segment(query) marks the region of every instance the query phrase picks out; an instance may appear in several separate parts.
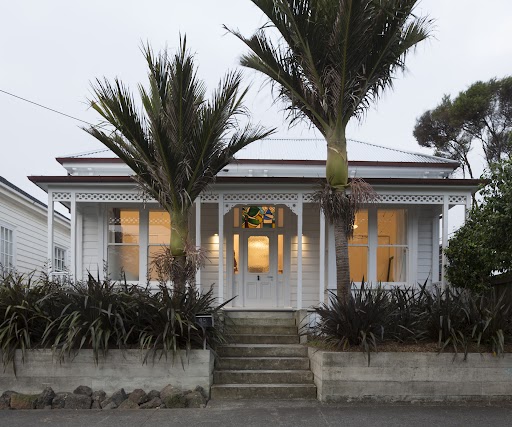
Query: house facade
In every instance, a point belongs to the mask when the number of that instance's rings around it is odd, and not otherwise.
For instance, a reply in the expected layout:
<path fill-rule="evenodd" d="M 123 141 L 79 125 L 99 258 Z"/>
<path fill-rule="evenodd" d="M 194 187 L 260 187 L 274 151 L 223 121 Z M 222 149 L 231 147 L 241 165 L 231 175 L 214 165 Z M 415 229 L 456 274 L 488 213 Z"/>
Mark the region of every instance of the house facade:
<path fill-rule="evenodd" d="M 48 264 L 55 274 L 64 274 L 67 270 L 71 257 L 70 250 L 70 220 L 57 212 L 52 212 L 53 233 L 54 237 L 52 246 L 48 248 L 48 206 L 19 188 L 4 178 L 0 176 L 0 277 L 13 271 L 23 274 L 37 273 L 46 269 Z"/>
<path fill-rule="evenodd" d="M 313 192 L 325 175 L 325 142 L 320 140 L 265 140 L 251 144 L 239 153 L 236 159 L 218 174 L 215 184 L 196 201 L 191 216 L 190 238 L 195 245 L 206 249 L 209 260 L 197 275 L 197 286 L 213 287 L 219 302 L 235 297 L 230 306 L 244 308 L 306 308 L 327 300 L 327 291 L 336 289 L 334 231 L 313 200 Z M 472 194 L 478 189 L 478 181 L 451 177 L 458 164 L 450 160 L 349 140 L 349 176 L 362 178 L 372 185 L 379 197 L 378 202 L 364 207 L 357 215 L 349 250 L 351 277 L 356 284 L 364 280 L 389 286 L 443 281 L 439 265 L 439 241 L 445 247 L 448 241 L 448 211 L 455 205 L 470 206 Z M 68 175 L 29 177 L 47 193 L 50 218 L 55 202 L 61 202 L 71 210 L 71 229 L 70 270 L 75 277 L 86 277 L 88 272 L 136 282 L 154 281 L 156 277 L 151 267 L 151 258 L 169 242 L 171 218 L 153 201 L 144 197 L 131 177 L 132 171 L 109 151 L 57 158 Z M 47 235 L 51 246 L 55 240 L 55 230 L 50 227 Z"/>

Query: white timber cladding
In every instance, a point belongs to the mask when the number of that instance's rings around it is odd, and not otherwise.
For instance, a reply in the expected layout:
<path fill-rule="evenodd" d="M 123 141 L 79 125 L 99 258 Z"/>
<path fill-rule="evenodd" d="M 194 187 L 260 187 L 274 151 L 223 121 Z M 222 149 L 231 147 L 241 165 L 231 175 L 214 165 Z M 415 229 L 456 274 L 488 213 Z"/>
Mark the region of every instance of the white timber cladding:
<path fill-rule="evenodd" d="M 280 293 L 278 307 L 296 307 L 300 303 L 297 292 L 298 275 L 297 214 L 301 194 L 303 199 L 302 288 L 302 306 L 306 308 L 318 304 L 321 287 L 318 283 L 323 276 L 325 289 L 332 289 L 335 285 L 332 228 L 327 222 L 325 229 L 325 270 L 322 274 L 320 266 L 321 259 L 320 214 L 318 207 L 312 201 L 311 192 L 287 186 L 275 190 L 265 192 L 215 189 L 201 196 L 201 208 L 196 217 L 195 208 L 190 217 L 190 238 L 192 242 L 200 243 L 209 258 L 199 276 L 199 283 L 204 291 L 213 286 L 215 296 L 219 297 L 219 277 L 224 281 L 222 300 L 226 300 L 240 294 L 240 284 L 233 283 L 231 259 L 226 255 L 232 251 L 233 217 L 233 207 L 252 205 L 273 205 L 283 207 L 285 216 L 284 261 L 286 274 L 279 278 Z M 408 215 L 408 284 L 422 283 L 427 279 L 431 282 L 436 272 L 436 249 L 435 240 L 439 233 L 436 223 L 443 201 L 447 199 L 449 206 L 456 204 L 466 205 L 469 192 L 434 193 L 434 189 L 423 192 L 413 188 L 402 189 L 380 190 L 380 202 L 372 208 L 407 209 Z M 106 257 L 106 210 L 108 206 L 145 209 L 150 202 L 144 200 L 135 189 L 119 188 L 114 191 L 105 187 L 100 190 L 94 189 L 77 189 L 73 192 L 57 191 L 52 192 L 52 200 L 70 202 L 74 192 L 78 214 L 77 229 L 77 270 L 84 279 L 88 272 L 101 275 Z M 224 214 L 224 235 L 219 237 L 219 205 Z M 222 274 L 219 274 L 219 241 L 223 238 Z M 376 270 L 371 266 L 377 262 L 370 255 L 369 278 L 376 277 Z M 199 228 L 195 229 L 197 218 L 201 219 Z M 58 237 L 56 232 L 54 244 L 58 244 Z M 196 241 L 196 229 L 201 231 Z M 370 220 L 370 228 L 377 225 Z"/>
<path fill-rule="evenodd" d="M 28 202 L 22 197 L 18 198 L 15 194 L 0 193 L 0 224 L 4 225 L 13 230 L 14 248 L 14 266 L 17 272 L 24 274 L 35 272 L 41 272 L 48 263 L 47 248 L 48 244 L 47 231 L 47 212 L 45 208 L 32 202 Z M 69 225 L 62 219 L 54 220 L 54 244 L 66 250 L 67 263 L 69 266 L 69 257 L 70 237 Z"/>

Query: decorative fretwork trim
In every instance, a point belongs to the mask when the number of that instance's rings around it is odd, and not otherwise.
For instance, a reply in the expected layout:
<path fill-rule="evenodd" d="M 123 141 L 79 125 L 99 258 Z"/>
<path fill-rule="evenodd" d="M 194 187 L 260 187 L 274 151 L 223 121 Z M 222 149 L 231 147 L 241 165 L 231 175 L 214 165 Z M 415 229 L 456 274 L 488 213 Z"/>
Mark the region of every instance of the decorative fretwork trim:
<path fill-rule="evenodd" d="M 453 196 L 449 196 L 449 204 L 453 205 L 457 205 L 461 204 L 465 205 L 467 201 L 467 196 L 465 195 L 451 195 Z"/>
<path fill-rule="evenodd" d="M 52 200 L 55 201 L 70 201 L 71 199 L 71 193 L 67 192 L 54 192 L 52 195 Z"/>
<path fill-rule="evenodd" d="M 210 193 L 205 193 L 200 196 L 201 203 L 214 202 L 218 201 L 219 197 L 218 194 Z"/>
<path fill-rule="evenodd" d="M 152 199 L 143 198 L 140 193 L 76 193 L 76 201 L 107 202 L 149 202 L 156 202 Z"/>
<path fill-rule="evenodd" d="M 379 194 L 378 197 L 377 204 L 390 204 L 394 203 L 399 204 L 443 204 L 443 195 L 425 195 L 403 194 Z"/>
<path fill-rule="evenodd" d="M 248 203 L 254 202 L 257 203 L 263 202 L 261 201 L 278 203 L 283 202 L 297 202 L 299 199 L 299 193 L 248 193 L 244 194 L 228 193 L 223 196 L 225 202 Z"/>

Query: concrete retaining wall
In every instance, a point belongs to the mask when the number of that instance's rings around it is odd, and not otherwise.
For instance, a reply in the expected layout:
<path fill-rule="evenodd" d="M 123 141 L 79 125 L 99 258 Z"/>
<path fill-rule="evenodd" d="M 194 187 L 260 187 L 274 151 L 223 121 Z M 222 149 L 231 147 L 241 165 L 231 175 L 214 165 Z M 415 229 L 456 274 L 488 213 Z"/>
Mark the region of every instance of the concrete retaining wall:
<path fill-rule="evenodd" d="M 213 380 L 214 355 L 208 350 L 192 350 L 187 358 L 184 350 L 175 360 L 162 358 L 142 364 L 143 354 L 137 350 L 110 350 L 105 358 L 100 358 L 98 365 L 94 362 L 92 350 L 81 350 L 75 358 L 61 362 L 53 358 L 51 350 L 32 350 L 27 352 L 24 363 L 21 357 L 21 352 L 17 351 L 15 361 L 16 373 L 15 377 L 12 364 L 0 373 L 0 393 L 7 390 L 12 390 L 24 393 L 40 393 L 47 385 L 57 392 L 68 391 L 72 392 L 78 385 L 85 385 L 90 387 L 94 390 L 103 390 L 108 393 L 112 393 L 121 388 L 129 392 L 137 388 L 142 388 L 147 392 L 153 389 L 159 390 L 168 384 L 186 390 L 201 386 L 208 392 Z"/>
<path fill-rule="evenodd" d="M 326 402 L 338 402 L 350 400 L 419 401 L 433 401 L 483 399 L 512 399 L 512 354 L 496 357 L 489 354 L 469 354 L 466 362 L 460 354 L 454 360 L 454 354 L 444 353 L 372 353 L 369 367 L 365 353 L 357 352 L 327 352 L 309 348 L 309 355 L 315 383 L 318 391 L 318 400 Z"/>

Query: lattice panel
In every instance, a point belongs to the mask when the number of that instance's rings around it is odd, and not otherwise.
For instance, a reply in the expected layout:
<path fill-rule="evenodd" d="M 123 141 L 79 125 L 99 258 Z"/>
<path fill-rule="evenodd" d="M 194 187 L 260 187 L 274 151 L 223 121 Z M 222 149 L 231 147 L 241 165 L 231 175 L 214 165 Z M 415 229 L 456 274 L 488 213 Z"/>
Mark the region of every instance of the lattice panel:
<path fill-rule="evenodd" d="M 150 202 L 154 200 L 150 199 L 145 199 L 138 193 L 76 193 L 76 201 L 87 201 L 110 202 Z"/>
<path fill-rule="evenodd" d="M 244 194 L 224 194 L 224 202 L 249 203 L 276 203 L 293 202 L 297 202 L 299 198 L 298 193 L 248 193 Z"/>
<path fill-rule="evenodd" d="M 71 193 L 65 192 L 54 192 L 52 197 L 53 201 L 70 201 L 71 199 Z"/>
<path fill-rule="evenodd" d="M 304 193 L 303 196 L 303 202 L 306 203 L 312 203 L 313 201 L 313 193 Z"/>
<path fill-rule="evenodd" d="M 208 193 L 207 194 L 203 194 L 200 196 L 201 202 L 207 203 L 208 202 L 214 202 L 218 201 L 219 197 L 218 194 Z"/>
<path fill-rule="evenodd" d="M 467 196 L 463 195 L 451 195 L 453 196 L 449 196 L 449 204 L 458 205 L 456 204 L 461 204 L 465 205 L 467 201 Z"/>
<path fill-rule="evenodd" d="M 379 194 L 378 197 L 377 204 L 381 203 L 385 203 L 410 204 L 443 204 L 443 195 L 422 195 L 400 194 Z"/>

